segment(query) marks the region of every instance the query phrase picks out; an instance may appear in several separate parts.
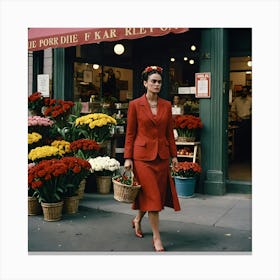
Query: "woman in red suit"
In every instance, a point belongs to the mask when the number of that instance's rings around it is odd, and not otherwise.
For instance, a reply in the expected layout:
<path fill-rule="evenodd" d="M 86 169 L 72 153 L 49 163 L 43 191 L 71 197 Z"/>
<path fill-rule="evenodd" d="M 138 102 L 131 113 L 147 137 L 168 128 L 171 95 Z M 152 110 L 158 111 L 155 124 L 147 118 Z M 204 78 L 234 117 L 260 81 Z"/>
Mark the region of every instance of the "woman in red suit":
<path fill-rule="evenodd" d="M 146 89 L 146 93 L 134 100 L 130 101 L 129 106 L 127 120 L 127 126 L 124 156 L 125 160 L 124 167 L 127 169 L 133 169 L 135 176 L 142 187 L 131 209 L 138 210 L 136 217 L 131 221 L 137 237 L 143 237 L 141 226 L 141 220 L 148 210 L 149 221 L 153 232 L 153 244 L 155 251 L 164 251 L 159 230 L 159 212 L 164 209 L 164 206 L 174 208 L 175 211 L 179 211 L 180 207 L 174 183 L 170 173 L 170 157 L 173 166 L 177 164 L 177 151 L 173 133 L 171 103 L 163 99 L 158 96 L 162 85 L 162 68 L 157 66 L 149 66 L 142 72 L 143 83 Z"/>

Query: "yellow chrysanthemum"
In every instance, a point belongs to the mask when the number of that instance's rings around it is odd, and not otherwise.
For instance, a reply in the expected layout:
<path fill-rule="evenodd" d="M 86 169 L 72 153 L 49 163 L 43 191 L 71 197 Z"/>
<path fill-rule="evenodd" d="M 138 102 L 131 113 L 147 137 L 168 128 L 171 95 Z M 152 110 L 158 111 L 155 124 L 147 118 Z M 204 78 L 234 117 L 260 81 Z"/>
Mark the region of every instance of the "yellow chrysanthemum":
<path fill-rule="evenodd" d="M 32 132 L 34 133 L 28 133 L 28 144 L 32 144 L 38 142 L 41 138 L 42 140 L 42 135 L 36 132 Z"/>
<path fill-rule="evenodd" d="M 76 119 L 75 124 L 76 126 L 81 125 L 87 125 L 92 129 L 96 126 L 100 127 L 109 124 L 117 124 L 117 121 L 112 117 L 106 114 L 102 113 L 96 113 L 92 114 L 89 114 L 85 116 L 80 117 Z"/>
<path fill-rule="evenodd" d="M 70 146 L 70 142 L 63 140 L 56 140 L 51 143 L 51 146 L 55 147 L 59 149 L 59 155 L 62 156 L 71 151 Z"/>
<path fill-rule="evenodd" d="M 28 155 L 28 158 L 33 161 L 40 159 L 47 158 L 45 157 L 50 157 L 59 155 L 59 149 L 55 147 L 51 146 L 42 146 L 31 150 Z"/>

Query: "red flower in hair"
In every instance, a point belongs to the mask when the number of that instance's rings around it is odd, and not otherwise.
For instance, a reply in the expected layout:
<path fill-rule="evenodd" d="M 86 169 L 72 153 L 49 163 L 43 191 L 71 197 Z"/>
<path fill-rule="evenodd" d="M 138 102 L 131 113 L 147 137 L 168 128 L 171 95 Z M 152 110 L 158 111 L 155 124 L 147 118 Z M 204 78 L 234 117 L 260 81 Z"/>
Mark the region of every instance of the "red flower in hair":
<path fill-rule="evenodd" d="M 158 66 L 149 66 L 145 68 L 144 73 L 148 73 L 154 70 L 160 73 L 162 73 L 163 70 L 164 69 Z"/>

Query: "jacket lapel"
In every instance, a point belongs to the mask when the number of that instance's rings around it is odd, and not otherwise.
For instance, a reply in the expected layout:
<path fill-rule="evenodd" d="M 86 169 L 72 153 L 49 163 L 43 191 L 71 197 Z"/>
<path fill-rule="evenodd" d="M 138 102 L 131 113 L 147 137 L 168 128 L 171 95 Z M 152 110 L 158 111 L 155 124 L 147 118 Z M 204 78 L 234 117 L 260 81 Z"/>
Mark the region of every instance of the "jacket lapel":
<path fill-rule="evenodd" d="M 163 115 L 164 113 L 164 104 L 163 100 L 159 97 L 158 98 L 158 107 L 156 119 L 157 120 L 159 121 Z"/>
<path fill-rule="evenodd" d="M 140 104 L 143 111 L 146 116 L 155 124 L 157 123 L 156 119 L 157 119 L 152 113 L 148 102 L 145 96 L 145 95 L 144 93 L 140 100 Z"/>

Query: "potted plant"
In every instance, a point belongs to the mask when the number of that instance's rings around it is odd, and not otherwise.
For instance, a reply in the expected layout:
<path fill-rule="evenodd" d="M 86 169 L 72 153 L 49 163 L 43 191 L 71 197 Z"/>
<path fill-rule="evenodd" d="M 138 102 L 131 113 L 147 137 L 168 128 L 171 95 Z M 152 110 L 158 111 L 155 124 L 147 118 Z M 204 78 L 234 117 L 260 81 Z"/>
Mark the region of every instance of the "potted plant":
<path fill-rule="evenodd" d="M 37 147 L 33 149 L 31 149 L 28 155 L 28 159 L 36 163 L 37 163 L 42 160 L 45 159 L 59 158 L 67 155 L 70 156 L 71 152 L 70 146 L 70 142 L 63 140 L 55 140 L 50 144 L 52 145 L 46 145 Z"/>
<path fill-rule="evenodd" d="M 87 139 L 79 139 L 70 143 L 70 149 L 74 155 L 75 156 L 84 159 L 94 158 L 94 157 L 98 156 L 98 151 L 100 150 L 100 146 L 95 140 Z"/>
<path fill-rule="evenodd" d="M 56 128 L 61 128 L 65 127 L 73 107 L 74 107 L 75 103 L 72 101 L 66 101 L 58 99 L 59 100 L 49 98 L 45 98 L 45 105 L 44 116 L 49 117 L 54 121 Z"/>
<path fill-rule="evenodd" d="M 86 176 L 90 169 L 90 164 L 85 160 L 73 157 L 63 157 L 65 158 L 57 159 L 43 160 L 29 169 L 28 172 L 28 186 L 32 188 L 35 192 L 35 194 L 42 206 L 45 220 L 52 221 L 60 220 L 61 218 L 64 196 L 74 195 L 81 180 Z"/>
<path fill-rule="evenodd" d="M 175 181 L 175 186 L 179 197 L 192 197 L 194 193 L 197 178 L 198 178 L 202 171 L 201 166 L 197 163 L 189 162 L 185 161 L 183 162 L 178 162 L 176 166 L 172 167 L 171 172 L 171 174 Z"/>
<path fill-rule="evenodd" d="M 35 192 L 33 188 L 29 185 L 28 186 L 28 215 L 36 215 L 41 214 L 42 210 L 42 208 L 39 202 L 37 197 L 35 196 Z M 29 163 L 28 166 L 28 171 L 31 167 L 35 166 L 35 163 Z"/>
<path fill-rule="evenodd" d="M 43 160 L 51 159 L 60 157 L 60 152 L 58 148 L 53 146 L 44 145 L 44 146 L 37 147 L 33 149 L 29 152 L 28 157 L 29 161 L 33 162 L 38 163 Z"/>
<path fill-rule="evenodd" d="M 68 166 L 68 172 L 65 180 L 64 191 L 64 200 L 63 211 L 67 213 L 77 213 L 78 207 L 80 196 L 78 192 L 80 184 L 88 175 L 90 171 L 91 166 L 87 160 L 76 157 L 64 157 L 59 161 L 67 166 Z"/>
<path fill-rule="evenodd" d="M 91 166 L 91 172 L 95 174 L 96 176 L 97 189 L 99 193 L 104 194 L 106 194 L 110 192 L 111 186 L 111 181 L 115 171 L 119 170 L 120 166 L 120 162 L 113 158 L 111 158 L 107 156 L 99 156 L 95 158 L 91 158 L 88 160 Z"/>
<path fill-rule="evenodd" d="M 75 124 L 77 128 L 81 128 L 86 134 L 86 138 L 88 138 L 94 140 L 99 143 L 102 143 L 107 140 L 111 137 L 111 134 L 112 128 L 116 126 L 117 122 L 114 118 L 106 114 L 102 113 L 94 113 L 92 114 L 88 114 L 84 116 L 79 117 L 75 120 Z"/>
<path fill-rule="evenodd" d="M 70 143 L 70 147 L 71 151 L 75 157 L 80 157 L 78 158 L 86 159 L 93 158 L 99 155 L 100 146 L 95 140 L 87 139 L 78 139 Z M 78 189 L 78 195 L 80 199 L 82 199 L 84 194 L 86 183 L 86 179 L 88 178 L 84 178 L 81 182 Z"/>
<path fill-rule="evenodd" d="M 176 115 L 174 119 L 174 128 L 176 129 L 178 136 L 178 141 L 187 142 L 194 142 L 197 137 L 199 137 L 199 133 L 198 135 L 199 130 L 203 127 L 203 125 L 200 118 L 193 115 Z"/>
<path fill-rule="evenodd" d="M 28 108 L 30 111 L 32 115 L 42 116 L 42 109 L 44 106 L 44 98 L 40 92 L 35 92 L 28 96 Z"/>

